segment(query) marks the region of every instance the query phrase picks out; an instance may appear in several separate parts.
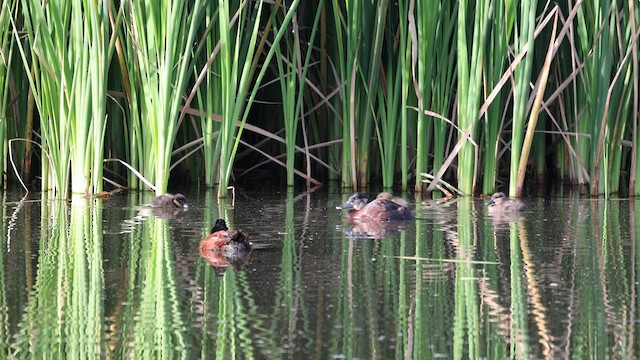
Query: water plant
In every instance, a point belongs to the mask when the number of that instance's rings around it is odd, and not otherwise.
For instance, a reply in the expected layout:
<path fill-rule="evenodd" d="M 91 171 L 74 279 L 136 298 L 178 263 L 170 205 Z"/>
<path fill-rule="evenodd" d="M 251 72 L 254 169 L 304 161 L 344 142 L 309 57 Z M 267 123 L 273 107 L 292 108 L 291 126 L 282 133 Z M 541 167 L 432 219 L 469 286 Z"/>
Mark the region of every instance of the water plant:
<path fill-rule="evenodd" d="M 182 100 L 194 61 L 192 55 L 194 42 L 209 0 L 199 0 L 191 2 L 183 0 L 175 0 L 166 2 L 125 2 L 127 7 L 125 13 L 129 14 L 127 34 L 133 38 L 130 43 L 133 65 L 138 72 L 129 75 L 130 80 L 139 85 L 137 101 L 140 120 L 140 136 L 142 151 L 142 173 L 155 184 L 157 192 L 164 193 L 167 189 L 173 144 L 178 130 L 178 122 Z M 139 151 L 133 147 L 132 151 Z"/>
<path fill-rule="evenodd" d="M 637 183 L 637 71 L 638 7 L 633 2 L 581 1 L 551 7 L 527 1 L 493 3 L 487 0 L 425 3 L 413 0 L 343 2 L 174 0 L 163 3 L 123 1 L 62 1 L 11 0 L 3 2 L 0 12 L 0 163 L 3 168 L 7 141 L 25 139 L 15 158 L 17 173 L 41 175 L 42 187 L 66 198 L 68 192 L 90 194 L 103 190 L 103 160 L 117 157 L 151 181 L 153 190 L 165 193 L 174 168 L 209 187 L 218 184 L 218 196 L 225 196 L 237 168 L 243 176 L 268 163 L 284 167 L 288 186 L 304 180 L 308 186 L 339 178 L 343 187 L 355 188 L 371 185 L 408 187 L 413 180 L 416 191 L 430 191 L 442 180 L 456 184 L 464 194 L 473 194 L 482 180 L 482 193 L 508 182 L 511 195 L 518 195 L 516 184 L 532 167 L 537 178 L 552 178 L 551 168 L 563 181 L 578 184 L 594 195 L 618 192 L 628 176 L 630 193 L 640 193 Z M 128 167 L 109 167 L 119 178 L 126 172 L 128 188 L 147 188 Z M 31 140 L 43 145 L 39 163 L 30 164 Z M 556 12 L 560 21 L 556 38 L 549 23 Z M 541 56 L 549 49 L 547 39 L 555 41 L 550 62 Z M 283 119 L 272 119 L 273 104 L 281 106 Z M 549 84 L 543 93 L 539 74 L 547 71 Z M 423 174 L 430 174 L 432 183 L 425 190 Z M 530 143 L 525 144 L 525 128 L 531 128 Z M 30 95 L 37 112 L 30 116 Z M 530 119 L 541 118 L 534 129 Z M 540 95 L 536 108 L 532 94 Z M 524 149 L 533 156 L 521 156 Z"/>
<path fill-rule="evenodd" d="M 66 197 L 71 183 L 71 191 L 75 193 L 92 193 L 102 190 L 102 170 L 104 131 L 105 127 L 106 79 L 110 56 L 110 27 L 107 10 L 109 1 L 89 2 L 74 1 L 69 4 L 57 1 L 49 2 L 44 7 L 40 2 L 21 0 L 30 51 L 28 60 L 23 48 L 19 46 L 24 66 L 41 120 L 43 151 L 49 155 L 42 157 L 51 160 L 43 162 L 42 177 L 42 188 L 54 190 L 59 196 Z"/>
<path fill-rule="evenodd" d="M 476 122 L 480 105 L 482 77 L 482 68 L 489 26 L 490 9 L 489 1 L 481 0 L 476 2 L 475 7 L 469 7 L 468 1 L 464 0 L 459 2 L 457 25 L 457 51 L 458 57 L 457 72 L 458 100 L 457 111 L 460 130 L 457 137 L 463 142 L 458 159 L 458 188 L 465 194 L 473 194 L 477 173 L 478 148 L 471 142 L 476 140 L 477 132 L 477 126 Z M 468 28 L 467 22 L 472 22 L 472 29 Z M 469 131 L 467 136 L 463 131 Z M 470 38 L 468 33 L 473 34 Z"/>

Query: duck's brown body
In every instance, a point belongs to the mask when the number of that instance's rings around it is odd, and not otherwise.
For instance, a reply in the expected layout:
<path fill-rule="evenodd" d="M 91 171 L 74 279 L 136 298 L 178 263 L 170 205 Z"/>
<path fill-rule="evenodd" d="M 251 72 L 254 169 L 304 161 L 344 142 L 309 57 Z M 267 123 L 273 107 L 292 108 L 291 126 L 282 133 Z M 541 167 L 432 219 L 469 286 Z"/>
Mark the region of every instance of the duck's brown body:
<path fill-rule="evenodd" d="M 414 218 L 410 207 L 402 205 L 395 201 L 385 198 L 387 196 L 379 197 L 370 202 L 365 194 L 361 193 L 355 193 L 343 205 L 336 207 L 339 209 L 345 209 L 349 210 L 347 216 L 349 219 L 362 221 L 401 220 L 410 220 Z"/>
<path fill-rule="evenodd" d="M 522 200 L 518 199 L 511 199 L 507 198 L 505 194 L 501 192 L 496 192 L 498 193 L 493 194 L 491 198 L 488 202 L 488 210 L 489 214 L 515 214 L 526 210 L 526 206 Z"/>
<path fill-rule="evenodd" d="M 188 207 L 187 200 L 185 196 L 179 193 L 174 195 L 174 194 L 165 193 L 154 198 L 151 203 L 151 207 L 156 208 L 184 208 Z"/>
<path fill-rule="evenodd" d="M 251 251 L 251 245 L 246 234 L 240 231 L 228 229 L 224 220 L 218 219 L 210 234 L 200 242 L 200 250 L 201 254 L 208 252 L 214 252 L 219 253 L 226 257 L 241 257 L 247 254 Z"/>

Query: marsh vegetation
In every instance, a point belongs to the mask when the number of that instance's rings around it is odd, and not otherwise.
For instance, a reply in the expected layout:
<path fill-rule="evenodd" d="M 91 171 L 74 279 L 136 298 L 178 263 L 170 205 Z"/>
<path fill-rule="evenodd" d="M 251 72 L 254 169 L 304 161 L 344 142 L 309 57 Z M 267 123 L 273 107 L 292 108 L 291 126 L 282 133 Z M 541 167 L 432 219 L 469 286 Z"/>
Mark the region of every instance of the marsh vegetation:
<path fill-rule="evenodd" d="M 218 196 L 227 196 L 227 186 L 241 179 L 278 178 L 289 186 L 297 182 L 311 186 L 338 179 L 343 187 L 355 188 L 376 185 L 429 192 L 447 182 L 464 194 L 491 193 L 500 185 L 512 196 L 520 196 L 525 181 L 577 183 L 593 196 L 620 192 L 639 195 L 638 172 L 638 4 L 633 1 L 590 1 L 560 2 L 468 0 L 402 1 L 323 1 L 174 0 L 162 2 L 121 0 L 69 1 L 6 0 L 0 10 L 0 160 L 8 183 L 19 178 L 65 198 L 70 193 L 94 194 L 117 186 L 166 192 L 170 179 L 218 186 Z"/>

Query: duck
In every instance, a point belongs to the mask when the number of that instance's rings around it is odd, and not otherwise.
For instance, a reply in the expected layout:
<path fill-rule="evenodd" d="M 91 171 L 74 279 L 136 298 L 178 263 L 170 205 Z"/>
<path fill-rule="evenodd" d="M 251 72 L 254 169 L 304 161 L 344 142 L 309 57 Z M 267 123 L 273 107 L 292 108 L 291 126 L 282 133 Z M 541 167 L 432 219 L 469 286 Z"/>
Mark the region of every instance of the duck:
<path fill-rule="evenodd" d="M 179 193 L 175 194 L 165 193 L 154 198 L 151 203 L 151 208 L 187 208 L 188 206 L 187 200 L 185 196 Z"/>
<path fill-rule="evenodd" d="M 390 200 L 401 206 L 408 208 L 411 208 L 409 202 L 402 198 L 393 196 L 391 193 L 387 192 L 382 192 L 377 195 L 376 199 L 383 199 Z"/>
<path fill-rule="evenodd" d="M 217 219 L 209 235 L 200 242 L 200 251 L 203 255 L 208 252 L 213 252 L 218 253 L 227 258 L 241 258 L 247 255 L 252 250 L 252 245 L 248 240 L 248 236 L 241 231 L 233 230 L 229 230 L 224 220 L 222 219 Z"/>
<path fill-rule="evenodd" d="M 524 211 L 526 207 L 523 201 L 519 199 L 511 199 L 507 198 L 503 192 L 495 192 L 491 197 L 491 199 L 487 202 L 489 214 L 493 214 L 518 213 Z"/>
<path fill-rule="evenodd" d="M 401 199 L 407 205 L 402 205 L 395 201 L 385 198 L 386 194 L 381 198 L 377 198 L 370 202 L 367 195 L 363 193 L 357 192 L 352 195 L 346 202 L 341 205 L 336 207 L 339 210 L 349 210 L 347 215 L 350 220 L 369 221 L 392 220 L 409 220 L 413 219 L 413 215 L 411 209 L 405 201 Z"/>

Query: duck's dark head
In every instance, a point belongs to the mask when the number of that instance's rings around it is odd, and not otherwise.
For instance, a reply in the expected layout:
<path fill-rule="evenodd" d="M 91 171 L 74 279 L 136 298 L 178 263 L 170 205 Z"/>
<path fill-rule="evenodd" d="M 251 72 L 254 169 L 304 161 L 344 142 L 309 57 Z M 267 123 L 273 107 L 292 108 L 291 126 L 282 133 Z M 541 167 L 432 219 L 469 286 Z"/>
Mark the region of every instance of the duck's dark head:
<path fill-rule="evenodd" d="M 214 226 L 211 231 L 211 233 L 214 233 L 218 231 L 224 231 L 228 230 L 228 228 L 224 219 L 217 219 Z"/>
<path fill-rule="evenodd" d="M 188 203 L 186 197 L 182 194 L 179 193 L 175 195 L 172 200 L 173 204 L 177 207 L 183 208 L 187 208 L 188 207 Z"/>
<path fill-rule="evenodd" d="M 343 209 L 354 210 L 358 210 L 366 206 L 369 201 L 367 195 L 363 193 L 357 192 L 352 195 L 346 202 L 341 205 L 336 207 L 338 210 Z"/>
<path fill-rule="evenodd" d="M 231 241 L 244 244 L 250 247 L 250 243 L 246 234 L 241 231 L 236 231 L 231 237 Z"/>
<path fill-rule="evenodd" d="M 488 206 L 498 205 L 502 203 L 506 198 L 506 195 L 502 192 L 496 192 L 498 193 L 494 193 L 491 198 L 487 203 Z"/>

